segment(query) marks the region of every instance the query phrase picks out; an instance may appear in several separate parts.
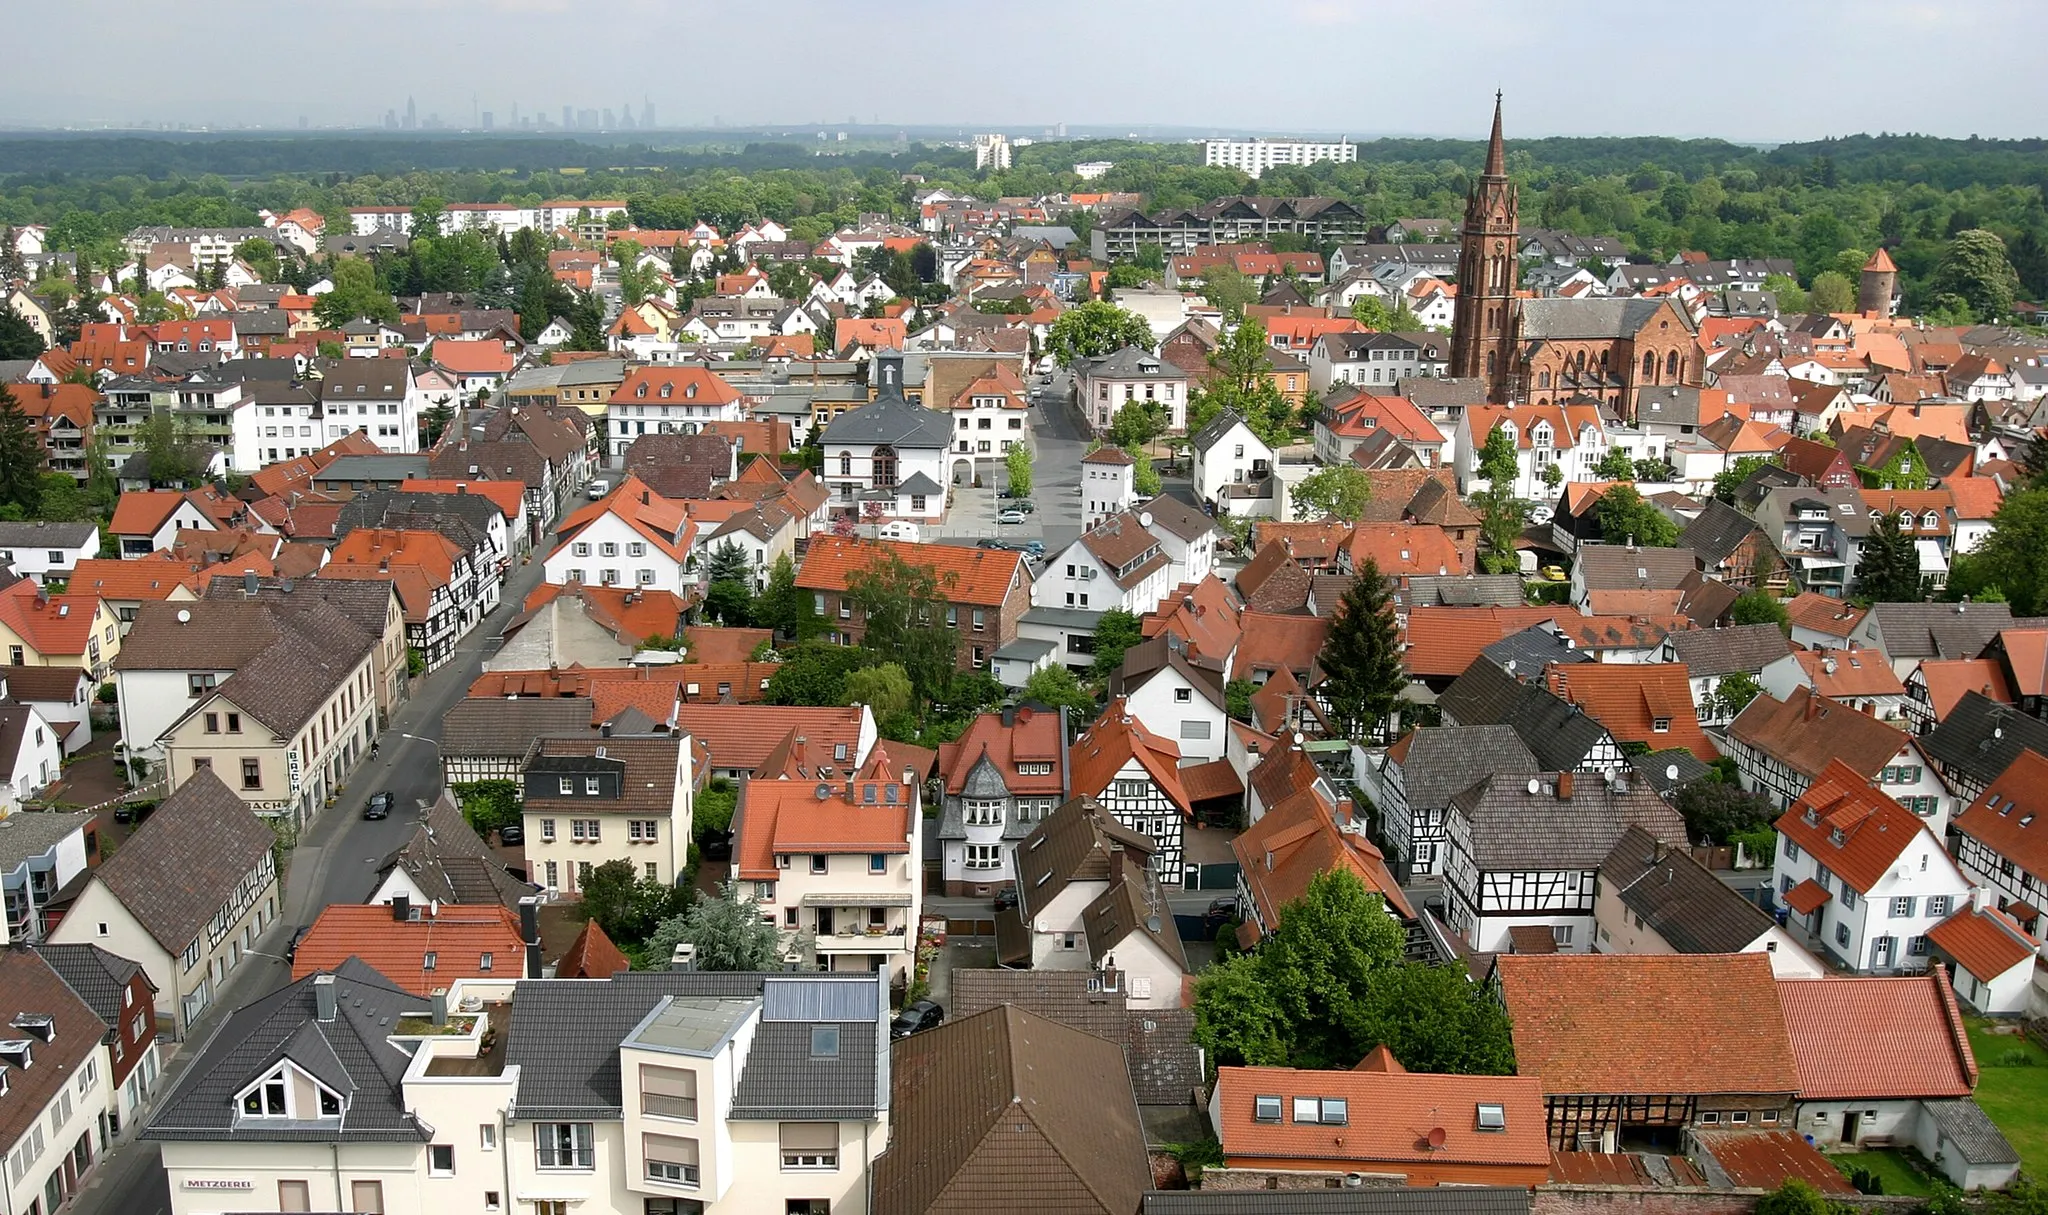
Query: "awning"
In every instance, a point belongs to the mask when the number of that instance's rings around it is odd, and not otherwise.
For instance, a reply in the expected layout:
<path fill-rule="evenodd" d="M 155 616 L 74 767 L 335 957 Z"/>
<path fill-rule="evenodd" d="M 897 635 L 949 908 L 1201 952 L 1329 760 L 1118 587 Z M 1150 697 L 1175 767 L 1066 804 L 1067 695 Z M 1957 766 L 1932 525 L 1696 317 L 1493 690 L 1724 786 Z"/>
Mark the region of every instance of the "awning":
<path fill-rule="evenodd" d="M 912 897 L 908 894 L 804 894 L 800 900 L 801 905 L 821 907 L 910 907 Z"/>
<path fill-rule="evenodd" d="M 1949 566 L 1937 542 L 1925 539 L 1917 539 L 1915 545 L 1918 555 L 1920 571 L 1923 577 L 1931 574 L 1948 572 Z"/>
<path fill-rule="evenodd" d="M 1802 915 L 1810 915 L 1831 899 L 1831 893 L 1810 878 L 1799 883 L 1785 895 L 1785 903 L 1796 913 Z"/>

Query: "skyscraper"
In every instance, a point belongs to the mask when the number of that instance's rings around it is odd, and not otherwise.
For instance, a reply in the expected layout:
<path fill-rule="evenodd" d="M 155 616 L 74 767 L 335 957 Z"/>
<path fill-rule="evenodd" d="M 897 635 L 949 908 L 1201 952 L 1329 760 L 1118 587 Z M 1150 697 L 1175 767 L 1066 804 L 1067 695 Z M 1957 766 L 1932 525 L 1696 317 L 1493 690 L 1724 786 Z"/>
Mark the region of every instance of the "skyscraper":
<path fill-rule="evenodd" d="M 651 99 L 644 98 L 641 119 L 641 128 L 650 130 L 656 128 L 656 111 Z"/>
<path fill-rule="evenodd" d="M 402 126 L 406 129 L 415 129 L 417 125 L 417 114 L 415 101 L 413 97 L 409 96 L 406 104 Z"/>
<path fill-rule="evenodd" d="M 562 109 L 562 125 L 565 130 L 575 129 L 576 124 L 574 106 L 564 105 Z"/>
<path fill-rule="evenodd" d="M 494 114 L 490 111 L 483 111 L 481 114 L 481 127 L 483 131 L 488 132 L 494 130 Z"/>

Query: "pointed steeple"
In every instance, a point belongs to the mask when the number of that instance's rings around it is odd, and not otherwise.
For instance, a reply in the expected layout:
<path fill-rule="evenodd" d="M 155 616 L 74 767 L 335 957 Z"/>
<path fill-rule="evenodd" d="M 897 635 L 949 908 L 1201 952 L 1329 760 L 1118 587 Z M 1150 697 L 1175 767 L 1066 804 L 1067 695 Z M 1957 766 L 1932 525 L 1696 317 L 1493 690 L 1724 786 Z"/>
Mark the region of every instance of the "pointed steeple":
<path fill-rule="evenodd" d="M 1505 176 L 1503 135 L 1502 128 L 1502 94 L 1497 90 L 1496 97 L 1496 106 L 1484 170 L 1484 176 L 1497 178 Z"/>

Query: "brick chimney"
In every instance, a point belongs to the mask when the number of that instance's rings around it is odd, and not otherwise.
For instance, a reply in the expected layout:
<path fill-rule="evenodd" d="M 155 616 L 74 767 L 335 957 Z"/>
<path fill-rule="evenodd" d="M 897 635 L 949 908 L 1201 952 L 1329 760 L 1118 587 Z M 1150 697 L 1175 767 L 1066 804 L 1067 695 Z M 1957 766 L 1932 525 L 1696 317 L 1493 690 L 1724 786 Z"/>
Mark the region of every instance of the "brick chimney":
<path fill-rule="evenodd" d="M 1559 801 L 1570 801 L 1573 795 L 1575 773 L 1567 771 L 1559 774 L 1556 785 L 1557 797 Z"/>

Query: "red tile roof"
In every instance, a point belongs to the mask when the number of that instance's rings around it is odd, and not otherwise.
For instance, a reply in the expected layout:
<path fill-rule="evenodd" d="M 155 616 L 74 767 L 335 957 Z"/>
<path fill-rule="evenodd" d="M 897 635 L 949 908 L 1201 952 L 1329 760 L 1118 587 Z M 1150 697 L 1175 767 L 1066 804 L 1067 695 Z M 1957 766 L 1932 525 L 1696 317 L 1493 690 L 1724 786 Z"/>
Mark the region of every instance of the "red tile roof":
<path fill-rule="evenodd" d="M 1570 615 L 1569 609 L 1553 607 L 1417 607 L 1408 612 L 1404 661 L 1411 675 L 1422 677 L 1454 677 L 1466 671 L 1486 647 L 1509 635 L 1541 623 Z"/>
<path fill-rule="evenodd" d="M 1687 668 L 1681 663 L 1627 664 L 1581 663 L 1553 664 L 1545 669 L 1545 680 L 1551 691 L 1606 727 L 1618 741 L 1646 743 L 1654 749 L 1683 746 L 1708 763 L 1720 756 L 1699 726 L 1690 691 Z M 1654 729 L 1658 719 L 1668 723 L 1664 732 Z"/>
<path fill-rule="evenodd" d="M 1012 795 L 1057 795 L 1064 792 L 1064 750 L 1059 713 L 1037 712 L 1023 705 L 1014 711 L 1011 724 L 1005 725 L 1001 713 L 986 713 L 975 718 L 956 742 L 943 744 L 938 749 L 939 772 L 947 794 L 957 796 L 963 791 L 969 774 L 985 754 L 998 771 Z M 1018 771 L 1018 763 L 1051 765 L 1047 774 L 1023 775 Z"/>
<path fill-rule="evenodd" d="M 398 591 L 404 615 L 409 623 L 424 623 L 429 617 L 434 590 L 451 585 L 456 562 L 464 556 L 461 548 L 438 532 L 379 528 L 354 530 L 335 546 L 330 561 L 318 571 L 321 578 L 362 579 L 389 578 Z"/>
<path fill-rule="evenodd" d="M 612 942 L 595 919 L 586 921 L 573 942 L 556 962 L 555 977 L 559 979 L 607 979 L 630 968 L 630 962 Z"/>
<path fill-rule="evenodd" d="M 502 340 L 467 340 L 440 338 L 434 341 L 429 352 L 435 365 L 459 375 L 509 375 L 516 363 L 516 357 L 506 349 Z"/>
<path fill-rule="evenodd" d="M 1809 915 L 1829 901 L 1832 896 L 1828 890 L 1813 879 L 1809 878 L 1801 881 L 1785 894 L 1786 905 L 1799 915 Z"/>
<path fill-rule="evenodd" d="M 837 762 L 850 764 L 866 758 L 860 751 L 864 709 L 853 707 L 826 707 L 747 705 L 729 706 L 684 705 L 677 712 L 677 726 L 707 746 L 715 768 L 753 771 L 793 733 L 804 736 L 812 748 L 823 747 L 829 756 L 840 743 L 846 747 L 846 759 Z"/>
<path fill-rule="evenodd" d="M 1198 802 L 1226 796 L 1235 797 L 1244 794 L 1244 783 L 1228 759 L 1218 759 L 1204 763 L 1186 766 L 1179 769 L 1179 777 L 1191 802 Z"/>
<path fill-rule="evenodd" d="M 2015 697 L 2000 663 L 1992 659 L 1959 659 L 1943 660 L 1929 659 L 1921 662 L 1917 668 L 1928 693 L 1928 700 L 1937 722 L 1942 721 L 1966 693 L 1975 691 L 1998 704 L 2015 704 Z"/>
<path fill-rule="evenodd" d="M 805 780 L 756 780 L 743 783 L 734 821 L 734 856 L 740 878 L 773 881 L 780 875 L 775 856 L 797 854 L 908 854 L 917 812 L 916 786 L 871 778 L 821 782 Z"/>
<path fill-rule="evenodd" d="M 1311 785 L 1268 805 L 1262 817 L 1231 842 L 1244 881 L 1265 924 L 1278 927 L 1283 909 L 1303 896 L 1316 875 L 1340 868 L 1349 870 L 1372 892 L 1381 895 L 1391 912 L 1406 920 L 1415 916 L 1381 852 L 1364 834 L 1339 829 L 1336 809 Z"/>
<path fill-rule="evenodd" d="M 1070 790 L 1071 795 L 1099 797 L 1130 761 L 1136 760 L 1173 804 L 1185 815 L 1192 814 L 1192 803 L 1178 776 L 1180 751 L 1173 741 L 1154 734 L 1129 714 L 1124 699 L 1113 699 L 1096 722 L 1074 741 L 1069 752 L 1073 778 Z"/>
<path fill-rule="evenodd" d="M 1868 893 L 1905 851 L 1927 828 L 1919 817 L 1870 785 L 1866 778 L 1839 760 L 1833 760 L 1774 824 L 1777 831 L 1860 893 Z"/>
<path fill-rule="evenodd" d="M 161 553 L 147 558 L 127 560 L 108 558 L 95 558 L 78 561 L 66 587 L 81 593 L 89 592 L 109 600 L 167 600 L 181 587 L 197 592 L 201 587 L 197 578 L 204 566 L 200 563 L 176 560 Z"/>
<path fill-rule="evenodd" d="M 1327 617 L 1280 615 L 1246 611 L 1240 618 L 1242 631 L 1232 673 L 1234 677 L 1248 678 L 1253 671 L 1286 669 L 1296 673 L 1309 672 L 1327 639 L 1332 619 Z"/>
<path fill-rule="evenodd" d="M 1841 600 L 1806 591 L 1784 601 L 1792 625 L 1833 636 L 1847 638 L 1861 622 L 1865 614 L 1865 609 L 1856 608 Z"/>
<path fill-rule="evenodd" d="M 2005 913 L 1990 907 L 1965 907 L 1928 931 L 1929 940 L 1960 967 L 1983 982 L 1988 982 L 2021 965 L 2031 963 L 2035 956 L 2035 947 L 2022 928 Z"/>
<path fill-rule="evenodd" d="M 833 348 L 844 351 L 850 345 L 857 345 L 873 349 L 901 350 L 908 334 L 905 320 L 893 318 L 840 318 L 835 321 Z"/>
<path fill-rule="evenodd" d="M 1157 607 L 1140 622 L 1142 633 L 1147 639 L 1165 632 L 1188 643 L 1188 656 L 1223 663 L 1238 646 L 1241 638 L 1241 605 L 1231 589 L 1211 573 L 1197 583 L 1181 585 L 1161 599 Z"/>
<path fill-rule="evenodd" d="M 407 991 L 423 998 L 461 978 L 516 978 L 522 973 L 524 954 L 517 916 L 503 905 L 454 905 L 419 908 L 419 920 L 396 921 L 391 906 L 334 904 L 324 909 L 299 944 L 292 963 L 294 981 L 335 967 L 353 955 Z M 428 954 L 435 956 L 432 969 L 425 966 Z"/>
<path fill-rule="evenodd" d="M 1953 818 L 1952 825 L 1956 831 L 1975 840 L 2037 879 L 2048 878 L 2048 819 L 2041 816 L 2048 807 L 2048 757 L 2024 749 L 1976 798 Z"/>
<path fill-rule="evenodd" d="M 798 574 L 797 585 L 806 590 L 846 591 L 851 574 L 866 567 L 884 553 L 894 553 L 911 567 L 929 567 L 939 581 L 939 589 L 951 603 L 999 607 L 1022 574 L 1024 561 L 1022 553 L 949 545 L 915 545 L 896 541 L 856 539 L 829 535 L 813 537 Z"/>
<path fill-rule="evenodd" d="M 1362 568 L 1366 560 L 1373 560 L 1382 575 L 1389 577 L 1449 575 L 1467 572 L 1464 559 L 1443 528 L 1430 524 L 1407 524 L 1359 523 L 1345 544 L 1354 570 Z"/>
<path fill-rule="evenodd" d="M 665 402 L 723 406 L 739 402 L 740 394 L 733 386 L 708 368 L 700 365 L 660 366 L 643 365 L 635 367 L 627 374 L 613 394 L 612 401 L 622 403 Z"/>
<path fill-rule="evenodd" d="M 0 623 L 20 637 L 38 654 L 45 656 L 81 657 L 86 654 L 99 618 L 98 613 L 102 600 L 95 592 L 51 596 L 43 592 L 33 580 L 23 579 L 0 591 Z"/>
<path fill-rule="evenodd" d="M 1540 1078 L 1545 1094 L 1789 1094 L 1800 1090 L 1799 1076 L 1768 954 L 1745 953 L 1721 955 L 1637 955 L 1611 954 L 1501 955 L 1495 967 L 1510 1018 L 1518 1072 Z"/>
<path fill-rule="evenodd" d="M 563 596 L 582 602 L 586 612 L 621 639 L 638 643 L 653 638 L 667 639 L 675 635 L 692 602 L 667 591 L 620 586 L 605 586 L 582 583 L 567 585 L 543 583 L 536 586 L 522 606 L 522 612 L 532 612 Z"/>
<path fill-rule="evenodd" d="M 1828 649 L 1794 651 L 1793 656 L 1806 675 L 1814 690 L 1832 699 L 1904 695 L 1905 688 L 1880 651 L 1873 649 Z"/>
<path fill-rule="evenodd" d="M 1550 1159 L 1542 1087 L 1533 1077 L 1497 1077 L 1358 1070 L 1319 1071 L 1272 1067 L 1224 1067 L 1219 1069 L 1214 1095 L 1226 1162 L 1278 1159 L 1389 1163 L 1425 1170 L 1436 1164 L 1524 1166 L 1531 1174 L 1511 1184 L 1535 1184 L 1547 1175 Z M 1328 1127 L 1294 1122 L 1291 1105 L 1296 1096 L 1347 1100 L 1348 1122 L 1335 1136 Z M 1482 1132 L 1476 1125 L 1476 1109 L 1481 1103 L 1505 1106 L 1506 1129 Z M 1255 1098 L 1279 1096 L 1283 1115 L 1277 1120 L 1257 1120 Z M 1439 1144 L 1430 1133 L 1437 1127 L 1444 1132 Z"/>
<path fill-rule="evenodd" d="M 772 630 L 699 624 L 684 629 L 690 661 L 702 663 L 727 663 L 748 661 L 763 643 L 772 642 Z"/>
<path fill-rule="evenodd" d="M 1776 998 L 1796 1062 L 1801 1099 L 1810 1101 L 1856 1098 L 1943 1098 L 1967 1096 L 1974 1090 L 1978 1069 L 1945 974 L 1937 965 L 1924 974 L 1906 977 L 1841 977 L 1778 980 Z"/>

